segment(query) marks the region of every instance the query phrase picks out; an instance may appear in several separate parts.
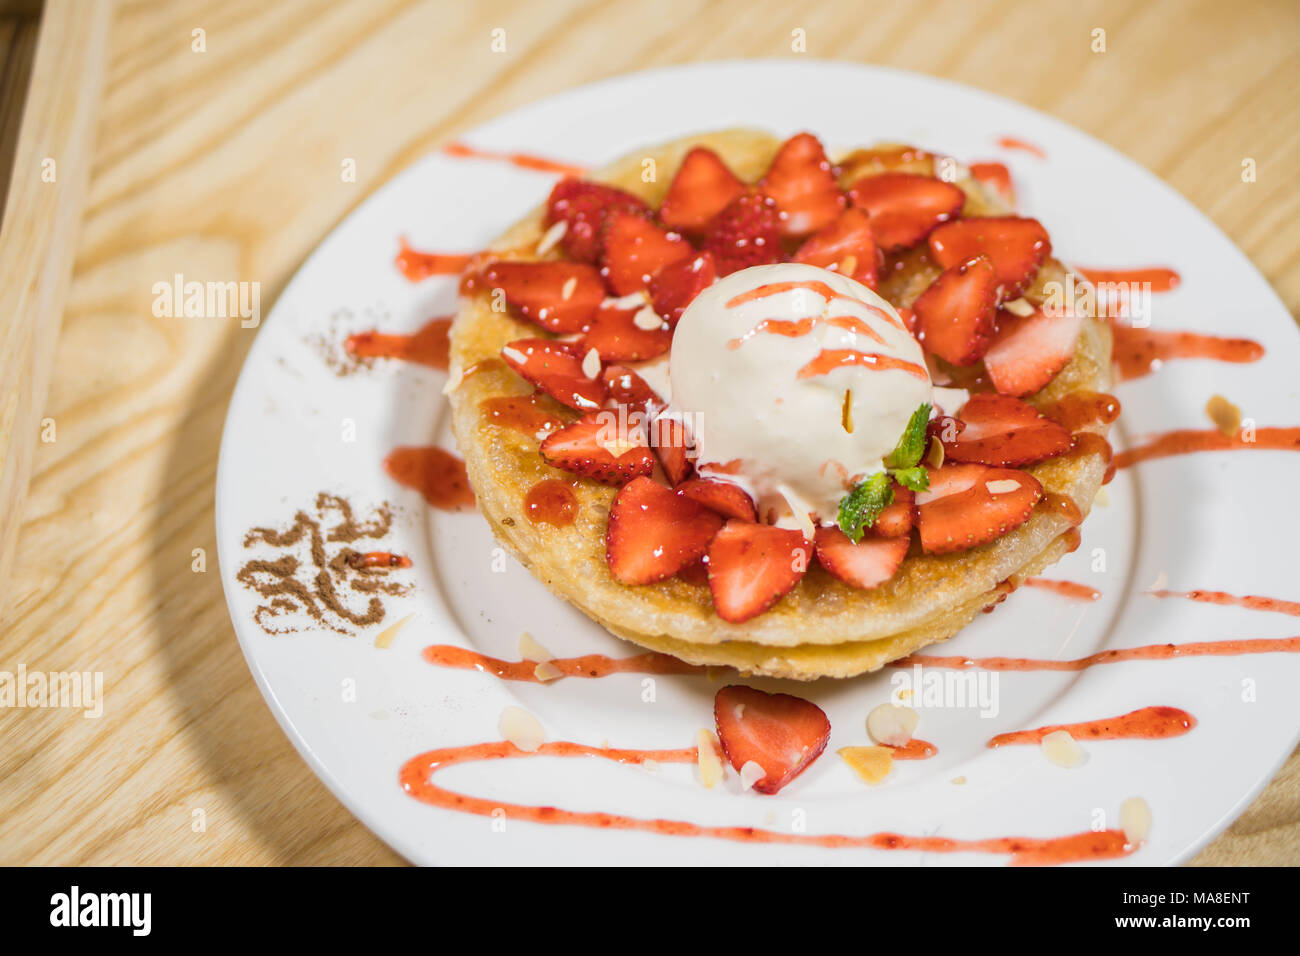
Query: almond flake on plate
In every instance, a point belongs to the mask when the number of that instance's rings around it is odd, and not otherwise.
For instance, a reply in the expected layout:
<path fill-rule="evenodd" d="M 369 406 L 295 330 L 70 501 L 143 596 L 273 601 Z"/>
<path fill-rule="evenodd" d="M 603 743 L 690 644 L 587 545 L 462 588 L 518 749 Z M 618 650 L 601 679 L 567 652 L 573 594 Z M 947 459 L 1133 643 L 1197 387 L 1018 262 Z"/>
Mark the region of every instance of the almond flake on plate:
<path fill-rule="evenodd" d="M 710 730 L 702 728 L 697 732 L 697 764 L 701 782 L 706 789 L 711 789 L 723 780 L 724 774 L 724 768 L 719 751 L 720 746 L 716 736 Z"/>
<path fill-rule="evenodd" d="M 538 663 L 547 662 L 553 660 L 554 656 L 551 652 L 537 641 L 528 631 L 521 633 L 518 644 L 518 652 L 521 659 Z"/>
<path fill-rule="evenodd" d="M 1042 753 L 1051 763 L 1064 768 L 1072 768 L 1080 766 L 1087 761 L 1087 754 L 1074 738 L 1065 730 L 1056 730 L 1043 737 L 1040 745 Z"/>
<path fill-rule="evenodd" d="M 991 494 L 1002 494 L 1017 491 L 1021 486 L 1020 482 L 1013 479 L 1003 479 L 991 481 L 985 483 L 986 490 Z"/>
<path fill-rule="evenodd" d="M 554 248 L 567 232 L 568 224 L 567 219 L 559 219 L 551 226 L 542 237 L 536 248 L 536 253 L 539 257 L 544 256 Z"/>
<path fill-rule="evenodd" d="M 1142 797 L 1130 797 L 1123 801 L 1120 810 L 1120 823 L 1126 838 L 1130 844 L 1139 844 L 1145 841 L 1150 834 L 1152 823 L 1152 814 L 1148 804 Z"/>
<path fill-rule="evenodd" d="M 1205 407 L 1205 412 L 1215 426 L 1218 431 L 1228 437 L 1232 437 L 1240 431 L 1242 423 L 1242 415 L 1240 409 L 1221 395 L 1215 394 L 1208 401 Z"/>
<path fill-rule="evenodd" d="M 919 721 L 919 713 L 910 707 L 885 702 L 873 709 L 869 714 L 866 721 L 866 727 L 869 737 L 878 744 L 894 747 L 901 747 L 908 743 L 912 738 Z"/>
<path fill-rule="evenodd" d="M 893 763 L 892 748 L 884 746 L 841 747 L 837 752 L 841 759 L 853 769 L 860 779 L 869 785 L 876 785 L 883 781 L 891 772 Z"/>
<path fill-rule="evenodd" d="M 534 676 L 540 681 L 544 683 L 557 679 L 563 676 L 563 672 L 552 663 L 548 661 L 537 663 L 534 669 Z"/>
<path fill-rule="evenodd" d="M 766 771 L 756 762 L 751 760 L 746 762 L 741 768 L 740 775 L 742 790 L 746 791 L 751 790 L 755 783 L 763 779 L 766 775 Z"/>
<path fill-rule="evenodd" d="M 517 706 L 510 706 L 502 711 L 499 720 L 499 731 L 504 739 L 523 752 L 536 752 L 545 740 L 545 733 L 539 721 L 531 713 Z"/>

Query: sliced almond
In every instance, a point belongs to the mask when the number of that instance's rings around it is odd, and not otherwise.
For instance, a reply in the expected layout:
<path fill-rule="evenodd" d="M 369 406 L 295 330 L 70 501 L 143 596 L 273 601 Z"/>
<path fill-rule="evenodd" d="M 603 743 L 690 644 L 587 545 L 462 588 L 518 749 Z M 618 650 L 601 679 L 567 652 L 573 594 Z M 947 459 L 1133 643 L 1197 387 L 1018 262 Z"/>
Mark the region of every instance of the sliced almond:
<path fill-rule="evenodd" d="M 1002 494 L 1016 491 L 1021 487 L 1021 483 L 1013 479 L 1002 479 L 986 482 L 985 484 L 986 490 L 991 494 Z"/>
<path fill-rule="evenodd" d="M 576 290 L 577 282 L 577 278 L 571 276 L 564 284 L 561 289 L 561 296 L 562 300 L 567 301 L 571 298 Z"/>
<path fill-rule="evenodd" d="M 952 778 L 950 782 L 955 785 L 964 785 L 967 783 L 967 779 L 964 775 Z"/>
<path fill-rule="evenodd" d="M 633 324 L 638 328 L 648 331 L 652 331 L 662 329 L 664 325 L 663 319 L 656 313 L 652 306 L 646 305 L 637 311 L 633 318 Z"/>
<path fill-rule="evenodd" d="M 564 219 L 559 219 L 545 233 L 536 247 L 536 253 L 539 257 L 544 256 L 552 250 L 566 234 L 568 226 L 568 221 Z"/>
<path fill-rule="evenodd" d="M 849 254 L 837 263 L 837 270 L 840 274 L 852 277 L 856 271 L 858 266 L 858 260 L 856 255 Z"/>
<path fill-rule="evenodd" d="M 1087 754 L 1074 738 L 1065 730 L 1056 730 L 1044 736 L 1040 745 L 1042 753 L 1051 763 L 1064 768 L 1074 768 L 1082 765 L 1087 759 Z"/>
<path fill-rule="evenodd" d="M 911 740 L 919 721 L 919 713 L 910 707 L 885 702 L 873 709 L 869 714 L 866 721 L 866 729 L 872 740 L 879 744 L 891 747 L 901 747 Z"/>
<path fill-rule="evenodd" d="M 742 790 L 748 791 L 753 788 L 754 784 L 763 779 L 766 775 L 766 771 L 756 762 L 751 760 L 746 762 L 741 768 L 740 775 Z"/>
<path fill-rule="evenodd" d="M 1235 435 L 1240 431 L 1242 423 L 1242 413 L 1238 407 L 1219 394 L 1215 394 L 1208 401 L 1205 407 L 1205 412 L 1218 430 L 1226 436 L 1231 437 Z"/>
<path fill-rule="evenodd" d="M 710 730 L 702 728 L 697 732 L 697 764 L 701 782 L 706 789 L 711 789 L 724 779 L 724 766 L 722 762 L 720 751 L 720 745 L 716 736 Z"/>
<path fill-rule="evenodd" d="M 398 632 L 410 621 L 414 615 L 412 612 L 383 630 L 375 639 L 374 646 L 379 649 L 386 649 L 390 647 Z"/>
<path fill-rule="evenodd" d="M 1014 315 L 1021 317 L 1026 317 L 1033 314 L 1035 310 L 1033 305 L 1022 297 L 1003 303 L 1002 308 Z"/>
<path fill-rule="evenodd" d="M 869 785 L 876 785 L 883 781 L 891 772 L 893 763 L 892 748 L 883 746 L 841 747 L 837 752 L 843 761 L 849 765 L 862 780 Z"/>
<path fill-rule="evenodd" d="M 528 632 L 522 632 L 518 642 L 518 652 L 521 659 L 539 663 L 553 660 L 554 656 L 549 650 L 542 645 Z"/>
<path fill-rule="evenodd" d="M 584 374 L 589 378 L 594 379 L 600 374 L 601 368 L 601 361 L 600 356 L 597 350 L 592 347 L 585 355 L 581 367 Z"/>
<path fill-rule="evenodd" d="M 537 664 L 534 669 L 534 676 L 540 681 L 544 683 L 557 679 L 563 676 L 563 672 L 557 666 L 550 662 L 546 661 Z"/>
<path fill-rule="evenodd" d="M 517 706 L 512 706 L 504 709 L 501 713 L 498 727 L 502 737 L 520 750 L 526 752 L 536 752 L 545 740 L 545 733 L 539 721 L 531 713 Z"/>
<path fill-rule="evenodd" d="M 625 310 L 639 307 L 649 301 L 645 290 L 639 290 L 621 297 L 603 299 L 602 308 L 617 310 Z"/>
<path fill-rule="evenodd" d="M 464 378 L 464 374 L 463 370 L 459 364 L 455 364 L 449 370 L 448 380 L 444 385 L 442 389 L 442 394 L 448 395 L 454 392 L 461 384 Z"/>
<path fill-rule="evenodd" d="M 945 458 L 945 453 L 943 444 L 937 436 L 932 436 L 926 458 L 926 464 L 933 469 L 937 469 L 941 467 Z"/>
<path fill-rule="evenodd" d="M 805 539 L 810 542 L 815 540 L 816 529 L 810 516 L 810 509 L 798 494 L 789 486 L 785 484 L 779 484 L 778 489 L 791 509 L 794 519 Z"/>
<path fill-rule="evenodd" d="M 1152 825 L 1152 816 L 1149 804 L 1141 797 L 1130 797 L 1123 801 L 1120 810 L 1120 823 L 1127 841 L 1131 844 L 1139 844 L 1145 842 L 1150 833 Z"/>
<path fill-rule="evenodd" d="M 1099 487 L 1095 496 L 1093 504 L 1097 507 L 1107 507 L 1110 502 L 1109 492 L 1105 485 Z"/>

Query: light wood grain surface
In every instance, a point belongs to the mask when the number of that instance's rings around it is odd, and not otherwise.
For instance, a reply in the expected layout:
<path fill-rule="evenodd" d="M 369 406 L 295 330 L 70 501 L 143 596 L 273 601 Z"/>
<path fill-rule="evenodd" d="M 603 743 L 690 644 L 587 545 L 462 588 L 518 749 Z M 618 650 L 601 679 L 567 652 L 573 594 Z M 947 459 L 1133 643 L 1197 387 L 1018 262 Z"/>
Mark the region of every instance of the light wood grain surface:
<path fill-rule="evenodd" d="M 228 620 L 216 569 L 212 509 L 219 434 L 233 383 L 254 334 L 233 321 L 152 317 L 152 283 L 172 276 L 261 281 L 264 310 L 313 247 L 369 193 L 425 152 L 510 108 L 575 85 L 640 68 L 708 59 L 789 56 L 791 29 L 805 29 L 809 56 L 893 65 L 965 82 L 1046 110 L 1111 144 L 1164 178 L 1218 223 L 1266 275 L 1294 313 L 1300 300 L 1300 193 L 1293 185 L 1300 158 L 1295 92 L 1300 85 L 1300 8 L 1294 2 L 912 2 L 795 4 L 776 2 L 535 3 L 277 2 L 122 3 L 113 12 L 103 98 L 75 268 L 45 414 L 57 423 L 57 440 L 38 444 L 0 640 L 0 668 L 103 670 L 108 703 L 100 720 L 61 710 L 0 710 L 0 863 L 396 863 L 400 860 L 350 816 L 312 775 L 277 727 L 248 674 Z M 1300 758 L 1294 756 L 1266 792 L 1197 862 L 1300 863 Z M 355 158 L 359 182 L 340 183 L 340 161 Z M 506 28 L 507 52 L 489 52 L 489 31 Z M 1241 162 L 1256 159 L 1258 182 L 1241 183 Z M 1090 51 L 1093 29 L 1107 30 L 1107 52 Z M 206 549 L 207 572 L 190 571 L 194 548 Z M 191 49 L 196 29 L 205 31 L 206 53 Z"/>

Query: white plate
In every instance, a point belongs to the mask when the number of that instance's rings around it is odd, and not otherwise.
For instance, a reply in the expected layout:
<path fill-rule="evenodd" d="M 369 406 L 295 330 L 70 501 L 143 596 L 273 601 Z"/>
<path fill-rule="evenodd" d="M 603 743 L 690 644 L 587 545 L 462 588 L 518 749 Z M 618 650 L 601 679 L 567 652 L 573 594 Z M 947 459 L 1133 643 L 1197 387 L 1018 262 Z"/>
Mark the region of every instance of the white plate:
<path fill-rule="evenodd" d="M 397 777 L 406 761 L 430 749 L 499 740 L 498 715 L 514 703 L 538 716 L 551 739 L 630 748 L 689 748 L 698 728 L 710 726 L 715 683 L 704 675 L 658 677 L 649 703 L 643 675 L 536 685 L 429 665 L 420 654 L 428 644 L 452 644 L 515 660 L 520 632 L 528 630 L 557 655 L 638 653 L 562 603 L 514 562 L 494 573 L 492 537 L 478 515 L 434 512 L 387 477 L 380 462 L 397 445 L 451 444 L 440 372 L 389 361 L 345 378 L 329 370 L 318 340 L 332 329 L 410 331 L 456 305 L 455 278 L 409 283 L 391 265 L 399 234 L 419 248 L 466 252 L 481 248 L 547 194 L 554 177 L 499 162 L 438 155 L 430 155 L 389 183 L 328 236 L 282 294 L 252 350 L 232 400 L 221 451 L 216 514 L 222 573 L 234 625 L 254 675 L 281 724 L 314 770 L 352 811 L 399 852 L 417 863 L 598 863 L 1003 864 L 1006 855 L 768 845 L 487 818 L 433 807 L 404 794 Z M 895 670 L 856 680 L 784 687 L 822 705 L 834 725 L 828 752 L 777 797 L 742 793 L 733 773 L 724 789 L 703 790 L 690 765 L 662 765 L 656 772 L 602 760 L 547 757 L 474 763 L 443 770 L 439 785 L 494 801 L 764 829 L 787 835 L 896 833 L 974 839 L 1011 835 L 1047 838 L 1118 824 L 1119 806 L 1130 795 L 1146 799 L 1155 821 L 1148 842 L 1122 862 L 1159 865 L 1188 859 L 1246 806 L 1297 742 L 1295 653 L 1119 662 L 1078 672 L 1000 673 L 997 716 L 953 706 L 923 708 L 918 734 L 940 748 L 930 760 L 899 762 L 887 783 L 868 790 L 835 755 L 836 748 L 867 743 L 863 717 L 888 695 Z M 713 128 L 752 124 L 782 135 L 808 128 L 833 150 L 883 140 L 915 143 L 968 160 L 1002 159 L 1012 167 L 1023 210 L 1046 223 L 1061 259 L 1097 266 L 1173 265 L 1185 278 L 1180 288 L 1155 300 L 1154 326 L 1251 336 L 1268 349 L 1255 365 L 1183 360 L 1116 389 L 1125 407 L 1118 446 L 1148 432 L 1209 426 L 1202 409 L 1211 393 L 1224 393 L 1262 426 L 1300 424 L 1294 375 L 1300 353 L 1289 313 L 1244 256 L 1185 200 L 1135 164 L 1067 125 L 1011 102 L 935 79 L 873 67 L 794 60 L 700 65 L 638 74 L 571 91 L 510 114 L 465 137 L 478 148 L 538 153 L 593 167 L 643 145 Z M 1290 542 L 1300 539 L 1300 514 L 1284 491 L 1300 481 L 1300 457 L 1260 451 L 1174 456 L 1123 470 L 1083 529 L 1083 546 L 1047 574 L 1101 589 L 1103 597 L 1086 605 L 1026 587 L 932 653 L 1077 658 L 1102 649 L 1235 638 L 1282 638 L 1294 632 L 1287 615 L 1148 596 L 1150 586 L 1294 597 Z M 286 525 L 322 491 L 341 493 L 364 511 L 388 499 L 400 505 L 391 536 L 371 545 L 411 556 L 410 596 L 392 600 L 383 624 L 351 638 L 320 629 L 271 638 L 251 620 L 259 598 L 235 580 L 249 527 Z M 1193 732 L 1168 739 L 1087 741 L 1088 763 L 1071 771 L 1051 765 L 1034 746 L 987 748 L 995 733 L 1120 715 L 1152 704 L 1184 708 L 1199 721 Z M 377 630 L 413 613 L 387 650 L 373 646 Z M 1038 145 L 1047 158 L 996 145 L 1007 134 Z"/>

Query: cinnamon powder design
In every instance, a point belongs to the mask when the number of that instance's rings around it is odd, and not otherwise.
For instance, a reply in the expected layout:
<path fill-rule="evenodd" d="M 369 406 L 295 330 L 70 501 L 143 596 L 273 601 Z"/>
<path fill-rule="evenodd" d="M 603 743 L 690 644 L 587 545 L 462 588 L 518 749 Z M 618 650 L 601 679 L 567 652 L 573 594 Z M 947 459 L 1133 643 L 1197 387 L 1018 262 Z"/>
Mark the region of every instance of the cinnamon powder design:
<path fill-rule="evenodd" d="M 275 556 L 249 558 L 237 572 L 237 580 L 265 600 L 254 613 L 254 620 L 267 634 L 287 634 L 320 626 L 349 637 L 384 620 L 386 613 L 385 597 L 409 594 L 412 585 L 392 577 L 411 564 L 408 558 L 383 552 L 362 551 L 350 546 L 362 541 L 383 539 L 392 528 L 392 507 L 387 503 L 381 504 L 367 521 L 356 518 L 351 503 L 339 496 L 323 492 L 317 496 L 312 513 L 299 509 L 291 525 L 283 530 L 259 527 L 245 533 L 244 548 L 263 546 L 273 549 Z"/>

